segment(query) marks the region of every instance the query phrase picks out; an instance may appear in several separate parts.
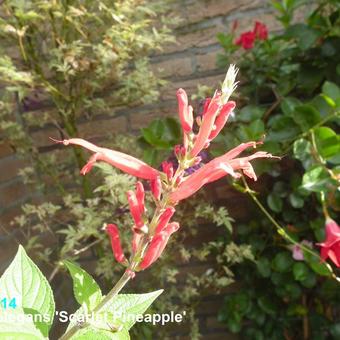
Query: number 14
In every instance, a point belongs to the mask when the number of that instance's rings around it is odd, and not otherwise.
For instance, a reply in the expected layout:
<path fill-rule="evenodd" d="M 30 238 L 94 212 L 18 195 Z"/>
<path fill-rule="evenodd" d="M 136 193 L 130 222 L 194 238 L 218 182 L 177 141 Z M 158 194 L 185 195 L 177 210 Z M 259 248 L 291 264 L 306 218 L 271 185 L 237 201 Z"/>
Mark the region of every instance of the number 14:
<path fill-rule="evenodd" d="M 5 309 L 9 307 L 10 308 L 15 309 L 17 306 L 16 302 L 16 298 L 13 298 L 9 300 L 10 299 L 4 298 L 0 301 L 1 306 Z"/>

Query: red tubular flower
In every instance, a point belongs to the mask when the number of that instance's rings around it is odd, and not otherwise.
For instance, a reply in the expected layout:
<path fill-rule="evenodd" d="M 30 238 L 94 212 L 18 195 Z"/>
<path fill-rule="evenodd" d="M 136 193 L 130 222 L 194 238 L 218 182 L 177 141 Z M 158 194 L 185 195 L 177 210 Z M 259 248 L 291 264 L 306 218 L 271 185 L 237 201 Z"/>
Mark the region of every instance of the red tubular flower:
<path fill-rule="evenodd" d="M 143 214 L 144 214 L 146 209 L 145 210 L 145 205 L 144 201 L 145 197 L 145 193 L 143 184 L 141 182 L 137 182 L 136 185 L 136 196 L 140 210 L 140 213 Z"/>
<path fill-rule="evenodd" d="M 205 99 L 203 109 L 202 115 L 204 116 L 207 111 L 209 106 L 212 99 L 212 98 L 209 97 Z"/>
<path fill-rule="evenodd" d="M 200 189 L 205 184 L 215 181 L 228 174 L 236 178 L 241 177 L 239 173 L 234 171 L 242 170 L 244 174 L 257 181 L 256 175 L 250 163 L 250 161 L 256 158 L 269 158 L 273 157 L 271 154 L 261 151 L 247 157 L 235 158 L 238 155 L 243 151 L 250 146 L 256 147 L 257 142 L 247 142 L 249 143 L 244 143 L 233 149 L 224 155 L 216 158 L 206 164 L 184 180 L 178 187 L 177 190 L 170 194 L 170 200 L 174 203 L 184 199 L 192 195 Z"/>
<path fill-rule="evenodd" d="M 168 180 L 171 180 L 173 176 L 173 166 L 171 162 L 164 161 L 163 163 L 162 161 L 162 168 L 163 172 L 167 175 Z"/>
<path fill-rule="evenodd" d="M 130 209 L 131 214 L 135 222 L 136 227 L 139 229 L 143 227 L 144 225 L 144 223 L 142 217 L 143 211 L 142 213 L 142 208 L 140 205 L 135 193 L 131 190 L 127 192 L 127 197 Z"/>
<path fill-rule="evenodd" d="M 181 88 L 177 90 L 178 109 L 179 115 L 179 116 L 182 127 L 184 133 L 188 133 L 192 131 L 193 121 L 193 114 L 192 109 L 193 108 L 188 105 L 188 100 L 186 92 L 182 89 Z"/>
<path fill-rule="evenodd" d="M 110 238 L 111 242 L 112 250 L 116 260 L 120 263 L 127 263 L 127 260 L 124 255 L 121 245 L 118 228 L 115 224 L 108 224 L 106 227 L 106 231 L 108 234 Z"/>
<path fill-rule="evenodd" d="M 236 105 L 235 102 L 230 101 L 225 105 L 223 107 L 220 113 L 216 119 L 215 124 L 215 129 L 211 131 L 211 132 L 208 139 L 210 141 L 212 140 L 218 135 L 225 125 L 228 119 L 231 112 L 232 112 Z"/>
<path fill-rule="evenodd" d="M 235 42 L 236 45 L 240 45 L 245 49 L 252 49 L 254 46 L 254 44 L 256 37 L 255 33 L 252 31 L 248 31 L 241 34 L 241 35 Z"/>
<path fill-rule="evenodd" d="M 326 223 L 325 230 L 326 228 L 326 238 L 324 242 L 322 243 L 316 244 L 321 247 L 321 257 L 324 261 L 325 260 L 329 257 L 332 261 L 337 267 L 340 267 L 340 228 L 336 222 L 330 218 L 327 218 Z"/>
<path fill-rule="evenodd" d="M 258 21 L 256 21 L 255 24 L 253 32 L 254 32 L 256 38 L 260 40 L 267 40 L 268 38 L 268 30 L 266 25 Z"/>
<path fill-rule="evenodd" d="M 160 175 L 158 171 L 142 161 L 136 158 L 126 154 L 120 152 L 105 148 L 99 147 L 85 140 L 77 138 L 67 139 L 61 142 L 65 145 L 73 144 L 81 146 L 95 153 L 89 160 L 87 164 L 83 168 L 80 172 L 84 175 L 90 171 L 94 163 L 98 161 L 103 161 L 110 164 L 131 175 L 141 178 L 151 180 L 155 179 Z"/>
<path fill-rule="evenodd" d="M 160 199 L 162 188 L 161 180 L 159 176 L 155 179 L 153 181 L 152 179 L 150 183 L 151 189 L 151 191 L 153 195 L 156 200 L 160 200 Z"/>
<path fill-rule="evenodd" d="M 143 235 L 143 234 L 135 232 L 136 231 L 133 231 L 132 246 L 133 253 L 137 253 L 136 252 L 138 248 L 139 243 Z"/>
<path fill-rule="evenodd" d="M 152 240 L 148 248 L 142 261 L 139 266 L 140 269 L 143 270 L 150 266 L 153 263 L 160 257 L 166 246 L 170 236 L 173 233 L 179 229 L 179 224 L 175 222 L 167 225 L 163 230 L 163 231 L 158 234 L 155 235 Z"/>
<path fill-rule="evenodd" d="M 165 210 L 162 214 L 159 219 L 158 224 L 155 231 L 155 234 L 159 234 L 168 224 L 171 218 L 175 212 L 175 208 L 171 207 L 169 207 L 165 209 Z"/>
<path fill-rule="evenodd" d="M 215 138 L 224 126 L 230 114 L 235 107 L 236 103 L 231 101 L 222 106 L 221 99 L 221 92 L 216 92 L 214 96 L 207 106 L 205 104 L 204 113 L 202 118 L 202 122 L 198 133 L 195 140 L 193 148 L 190 152 L 190 156 L 194 157 L 206 147 L 208 146 L 210 141 Z"/>

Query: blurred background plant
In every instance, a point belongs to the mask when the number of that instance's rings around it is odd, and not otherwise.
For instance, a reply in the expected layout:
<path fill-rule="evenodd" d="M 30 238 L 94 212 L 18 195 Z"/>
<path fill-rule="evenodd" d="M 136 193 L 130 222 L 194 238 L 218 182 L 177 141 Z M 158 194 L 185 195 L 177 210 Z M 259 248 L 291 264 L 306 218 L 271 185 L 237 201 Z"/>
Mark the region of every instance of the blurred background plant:
<path fill-rule="evenodd" d="M 240 83 L 238 97 L 239 108 L 223 133 L 215 143 L 214 154 L 219 155 L 225 150 L 247 140 L 260 140 L 266 135 L 261 149 L 282 157 L 282 161 L 274 164 L 258 161 L 256 173 L 262 173 L 262 181 L 251 190 L 245 180 L 241 183 L 230 182 L 238 190 L 249 193 L 249 197 L 254 201 L 254 209 L 249 214 L 249 222 L 236 226 L 233 239 L 236 244 L 240 242 L 251 245 L 255 261 L 244 262 L 235 268 L 236 281 L 240 283 L 240 293 L 226 296 L 224 306 L 220 313 L 220 319 L 232 331 L 248 339 L 336 339 L 340 337 L 339 308 L 339 283 L 335 280 L 329 266 L 321 263 L 313 253 L 319 253 L 320 248 L 315 244 L 325 239 L 325 219 L 328 215 L 339 221 L 340 196 L 339 189 L 340 139 L 338 134 L 340 122 L 340 66 L 339 62 L 340 44 L 340 6 L 338 1 L 318 1 L 303 7 L 308 2 L 295 0 L 284 0 L 271 2 L 283 27 L 278 33 L 268 33 L 265 23 L 255 23 L 254 30 L 235 37 L 235 28 L 228 34 L 220 33 L 217 37 L 224 51 L 216 60 L 221 67 L 236 62 L 240 70 Z M 308 14 L 303 22 L 294 23 L 293 19 L 298 9 Z M 286 243 L 282 236 L 296 242 L 294 246 Z"/>

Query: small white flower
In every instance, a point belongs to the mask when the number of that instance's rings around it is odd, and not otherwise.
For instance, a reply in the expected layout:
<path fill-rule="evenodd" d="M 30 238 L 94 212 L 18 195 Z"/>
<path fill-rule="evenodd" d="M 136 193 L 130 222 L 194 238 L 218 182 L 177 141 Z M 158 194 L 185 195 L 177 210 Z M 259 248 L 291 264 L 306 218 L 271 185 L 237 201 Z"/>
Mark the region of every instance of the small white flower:
<path fill-rule="evenodd" d="M 235 82 L 239 69 L 232 64 L 231 64 L 228 69 L 225 79 L 222 85 L 222 90 L 221 88 L 222 94 L 221 99 L 222 105 L 226 104 L 229 99 L 231 95 L 235 90 L 237 86 L 238 82 Z"/>

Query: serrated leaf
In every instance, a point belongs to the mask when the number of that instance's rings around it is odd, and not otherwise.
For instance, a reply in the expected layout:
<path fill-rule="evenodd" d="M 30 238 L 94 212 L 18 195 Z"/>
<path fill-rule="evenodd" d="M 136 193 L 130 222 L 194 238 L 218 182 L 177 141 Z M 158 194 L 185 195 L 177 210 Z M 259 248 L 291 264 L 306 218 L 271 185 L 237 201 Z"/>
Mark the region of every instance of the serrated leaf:
<path fill-rule="evenodd" d="M 143 294 L 118 294 L 115 298 L 96 314 L 94 320 L 91 324 L 90 328 L 97 330 L 110 330 L 110 328 L 129 331 L 128 330 L 132 327 L 136 321 L 136 317 L 142 315 L 152 303 L 164 290 L 159 290 L 154 292 Z M 74 313 L 75 317 L 69 324 L 67 330 L 76 324 L 76 319 L 83 320 L 82 315 L 87 314 L 82 306 Z M 120 332 L 116 332 L 117 335 Z"/>
<path fill-rule="evenodd" d="M 102 311 L 103 312 L 107 311 L 112 313 L 114 315 L 121 315 L 124 320 L 124 327 L 128 330 L 133 326 L 136 321 L 135 317 L 144 313 L 153 302 L 164 290 L 159 290 L 154 292 L 143 294 L 120 294 L 115 297 Z"/>
<path fill-rule="evenodd" d="M 17 310 L 5 311 L 0 312 L 0 339 L 7 340 L 13 340 L 17 339 L 28 340 L 40 340 L 45 338 L 41 333 L 36 327 L 33 322 L 27 315 L 25 315 L 23 309 L 19 310 L 15 309 Z M 18 322 L 15 320 L 20 320 L 20 327 L 18 327 Z M 14 320 L 12 321 L 9 320 L 10 316 Z M 11 316 L 8 314 L 11 313 Z"/>
<path fill-rule="evenodd" d="M 53 322 L 55 307 L 53 295 L 50 285 L 39 269 L 27 255 L 23 247 L 20 244 L 17 253 L 14 259 L 2 276 L 0 280 L 0 291 L 4 296 L 16 298 L 16 302 L 18 307 L 23 309 L 24 312 L 28 314 L 39 314 L 43 317 L 46 316 L 49 320 L 34 323 L 41 332 L 46 337 Z"/>
<path fill-rule="evenodd" d="M 64 263 L 68 269 L 72 277 L 73 283 L 73 287 L 74 295 L 78 303 L 81 305 L 85 304 L 88 311 L 92 311 L 98 304 L 102 298 L 102 294 L 100 288 L 96 282 L 91 275 L 77 265 L 69 261 L 64 261 Z"/>
<path fill-rule="evenodd" d="M 72 338 L 72 340 L 98 340 L 96 339 L 105 340 L 128 340 L 130 339 L 129 332 L 125 329 L 123 329 L 117 332 L 112 332 L 104 330 L 100 330 L 93 328 L 90 327 L 83 330 L 78 331 Z"/>

